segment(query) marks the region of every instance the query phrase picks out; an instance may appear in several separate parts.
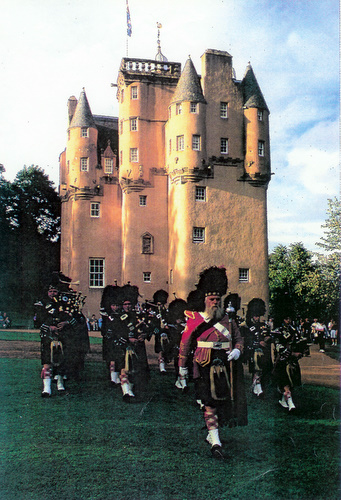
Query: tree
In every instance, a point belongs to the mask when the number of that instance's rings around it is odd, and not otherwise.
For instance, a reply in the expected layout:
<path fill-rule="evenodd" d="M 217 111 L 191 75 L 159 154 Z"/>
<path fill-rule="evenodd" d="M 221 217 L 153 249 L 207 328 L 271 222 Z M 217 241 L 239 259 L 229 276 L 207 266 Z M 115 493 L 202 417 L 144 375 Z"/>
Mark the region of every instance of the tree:
<path fill-rule="evenodd" d="M 276 325 L 280 323 L 286 315 L 290 314 L 293 318 L 309 316 L 317 306 L 312 296 L 307 300 L 310 290 L 316 278 L 316 269 L 312 258 L 313 254 L 306 249 L 302 243 L 290 244 L 289 248 L 283 245 L 278 245 L 269 256 L 269 280 L 270 302 L 270 314 L 274 317 Z"/>
<path fill-rule="evenodd" d="M 340 304 L 341 260 L 341 205 L 340 200 L 335 197 L 334 199 L 328 199 L 327 220 L 322 226 L 324 229 L 324 237 L 321 237 L 321 241 L 315 244 L 321 248 L 326 252 L 322 254 L 317 254 L 317 261 L 324 284 L 324 301 L 329 318 L 338 319 L 340 324 Z"/>
<path fill-rule="evenodd" d="M 302 243 L 291 244 L 288 248 L 279 244 L 269 256 L 269 280 L 270 302 L 270 314 L 274 317 L 277 324 L 281 322 L 285 315 L 289 314 L 294 318 L 302 317 L 317 318 L 326 321 L 339 318 L 340 276 L 341 228 L 340 230 L 341 212 L 340 201 L 336 198 L 328 201 L 328 218 L 323 226 L 325 235 L 317 245 L 325 250 L 324 254 L 312 253 L 305 249 Z"/>
<path fill-rule="evenodd" d="M 0 183 L 0 199 L 2 203 L 0 214 L 0 232 L 2 241 L 0 270 L 7 288 L 1 291 L 1 308 L 11 311 L 19 310 L 23 313 L 32 312 L 32 302 L 40 296 L 47 276 L 54 270 L 59 270 L 60 201 L 59 197 L 47 175 L 38 166 L 32 166 L 21 169 L 12 183 L 2 179 Z"/>
<path fill-rule="evenodd" d="M 327 211 L 328 217 L 326 221 L 322 226 L 325 230 L 325 237 L 321 237 L 321 241 L 316 243 L 316 245 L 322 248 L 326 251 L 331 252 L 341 252 L 341 205 L 340 201 L 336 197 L 333 199 L 328 199 L 328 207 Z"/>

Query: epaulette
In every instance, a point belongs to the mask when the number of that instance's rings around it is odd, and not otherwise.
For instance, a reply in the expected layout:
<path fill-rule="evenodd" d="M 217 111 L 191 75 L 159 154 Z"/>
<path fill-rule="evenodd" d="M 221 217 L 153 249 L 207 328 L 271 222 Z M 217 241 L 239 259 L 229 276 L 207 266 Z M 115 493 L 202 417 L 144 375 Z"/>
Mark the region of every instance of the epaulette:
<path fill-rule="evenodd" d="M 195 319 L 195 312 L 193 311 L 187 311 L 187 309 L 184 313 L 186 317 L 188 317 L 190 319 Z"/>

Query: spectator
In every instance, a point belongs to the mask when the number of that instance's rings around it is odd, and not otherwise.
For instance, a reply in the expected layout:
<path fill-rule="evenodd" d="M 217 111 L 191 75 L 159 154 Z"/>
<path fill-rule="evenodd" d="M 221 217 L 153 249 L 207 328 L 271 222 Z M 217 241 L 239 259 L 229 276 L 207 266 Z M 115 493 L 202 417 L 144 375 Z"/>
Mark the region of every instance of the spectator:
<path fill-rule="evenodd" d="M 3 315 L 2 324 L 2 328 L 10 328 L 11 324 L 11 321 L 6 312 L 4 312 Z"/>
<path fill-rule="evenodd" d="M 98 322 L 95 314 L 94 313 L 91 317 L 90 321 L 89 319 L 90 326 L 90 330 L 95 331 L 99 330 L 98 329 Z"/>
<path fill-rule="evenodd" d="M 336 323 L 334 319 L 332 319 L 328 324 L 328 328 L 329 336 L 331 340 L 331 344 L 332 346 L 336 346 L 337 344 L 337 338 L 338 332 Z"/>

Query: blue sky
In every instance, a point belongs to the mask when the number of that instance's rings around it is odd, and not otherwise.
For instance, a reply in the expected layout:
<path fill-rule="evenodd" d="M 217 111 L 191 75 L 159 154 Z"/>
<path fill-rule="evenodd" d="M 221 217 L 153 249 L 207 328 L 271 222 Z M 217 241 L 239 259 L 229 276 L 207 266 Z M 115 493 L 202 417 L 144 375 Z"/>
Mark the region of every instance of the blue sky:
<path fill-rule="evenodd" d="M 339 195 L 340 184 L 339 163 L 339 2 L 334 0 L 138 0 L 129 0 L 133 32 L 128 45 L 129 57 L 154 58 L 157 47 L 157 21 L 162 23 L 161 36 L 162 50 L 169 60 L 184 63 L 190 54 L 199 74 L 201 70 L 200 57 L 207 48 L 226 50 L 232 55 L 237 78 L 241 79 L 250 61 L 271 112 L 270 121 L 272 172 L 268 195 L 269 247 L 302 241 L 309 250 L 318 250 L 315 244 L 323 234 L 321 227 L 326 218 L 327 199 Z M 67 99 L 72 95 L 79 97 L 81 89 L 85 87 L 93 114 L 118 115 L 115 89 L 110 84 L 115 83 L 121 58 L 126 56 L 126 0 L 71 0 L 1 0 L 2 27 L 0 33 L 0 161 L 6 168 L 5 177 L 11 181 L 24 164 L 41 166 L 58 186 L 58 158 L 66 143 L 67 117 Z"/>

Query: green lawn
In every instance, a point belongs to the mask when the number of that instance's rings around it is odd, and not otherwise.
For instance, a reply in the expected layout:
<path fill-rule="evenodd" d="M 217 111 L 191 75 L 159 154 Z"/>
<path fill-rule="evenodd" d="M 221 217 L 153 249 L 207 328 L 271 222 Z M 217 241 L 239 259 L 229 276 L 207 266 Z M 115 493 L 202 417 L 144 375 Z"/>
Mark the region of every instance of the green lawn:
<path fill-rule="evenodd" d="M 153 370 L 148 392 L 131 404 L 123 403 L 119 388 L 109 387 L 104 364 L 88 361 L 82 382 L 68 382 L 66 395 L 57 394 L 47 400 L 41 398 L 40 360 L 0 359 L 1 389 L 1 469 L 0 498 L 6 500 L 87 500 L 145 500 L 268 499 L 335 500 L 340 498 L 339 479 L 340 405 L 339 390 L 307 386 L 295 390 L 296 414 L 287 414 L 278 404 L 278 396 L 271 387 L 263 401 L 253 399 L 249 393 L 249 425 L 243 428 L 223 429 L 221 433 L 228 457 L 227 462 L 218 462 L 211 457 L 209 447 L 204 441 L 203 417 L 195 403 L 192 387 L 188 395 L 181 395 L 174 387 L 173 373 L 162 377 Z"/>

